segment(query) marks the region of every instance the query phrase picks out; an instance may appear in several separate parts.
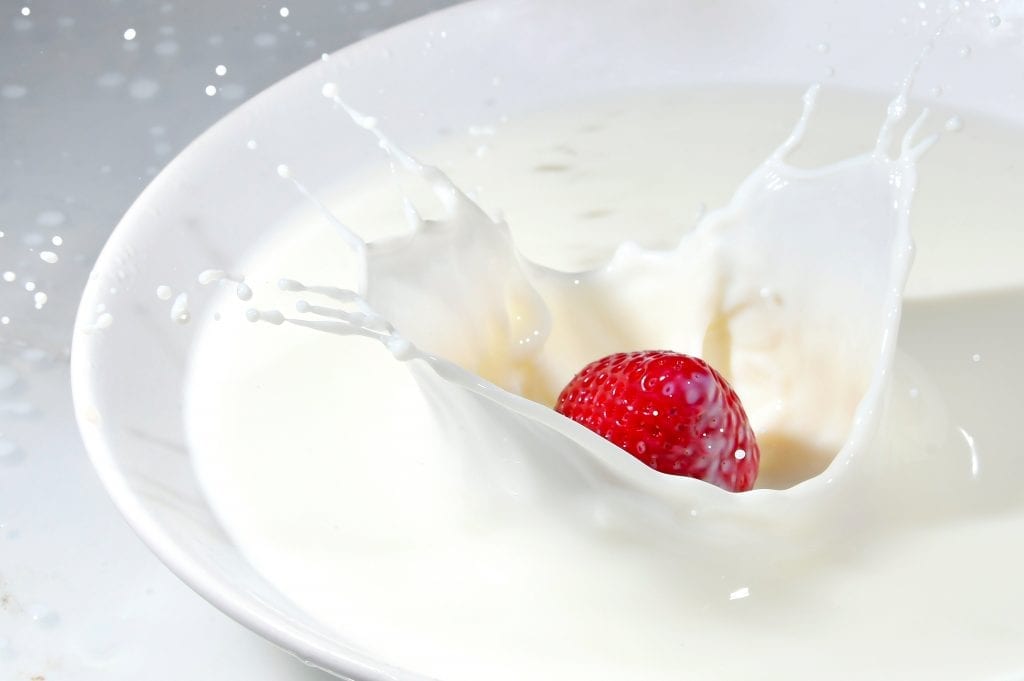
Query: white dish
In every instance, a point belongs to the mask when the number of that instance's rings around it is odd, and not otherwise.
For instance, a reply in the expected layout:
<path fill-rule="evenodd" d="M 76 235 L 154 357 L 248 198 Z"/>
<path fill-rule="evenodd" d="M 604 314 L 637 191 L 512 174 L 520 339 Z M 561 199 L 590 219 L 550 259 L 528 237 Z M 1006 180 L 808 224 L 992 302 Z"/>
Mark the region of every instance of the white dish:
<path fill-rule="evenodd" d="M 828 66 L 843 86 L 890 93 L 932 28 L 908 22 L 910 37 L 884 34 L 917 4 L 875 2 L 825 8 L 813 3 L 721 3 L 699 6 L 665 2 L 601 4 L 582 13 L 577 2 L 476 2 L 421 19 L 348 49 L 289 78 L 238 110 L 196 141 L 146 191 L 121 222 L 98 261 L 79 312 L 72 367 L 77 415 L 94 464 L 117 505 L 152 549 L 186 582 L 231 616 L 310 663 L 338 674 L 365 680 L 422 678 L 369 658 L 336 639 L 280 595 L 253 570 L 219 526 L 202 495 L 186 450 L 181 413 L 182 383 L 193 327 L 171 324 L 167 305 L 156 299 L 157 286 L 191 287 L 191 315 L 210 314 L 194 274 L 207 268 L 228 268 L 244 259 L 249 246 L 310 211 L 306 203 L 275 175 L 275 164 L 286 162 L 314 193 L 324 193 L 367 166 L 379 153 L 362 131 L 346 124 L 321 96 L 322 84 L 340 82 L 350 103 L 377 116 L 392 136 L 407 146 L 429 145 L 444 129 L 462 128 L 494 118 L 496 110 L 509 114 L 633 88 L 683 87 L 711 83 L 804 85 L 824 77 Z M 1020 120 L 1022 89 L 992 85 L 1009 69 L 997 35 L 966 22 L 952 25 L 942 48 L 931 55 L 921 79 L 922 90 L 940 82 L 947 87 L 946 104 Z M 957 52 L 966 41 L 973 46 L 969 70 Z M 834 46 L 826 60 L 817 57 L 819 43 Z"/>

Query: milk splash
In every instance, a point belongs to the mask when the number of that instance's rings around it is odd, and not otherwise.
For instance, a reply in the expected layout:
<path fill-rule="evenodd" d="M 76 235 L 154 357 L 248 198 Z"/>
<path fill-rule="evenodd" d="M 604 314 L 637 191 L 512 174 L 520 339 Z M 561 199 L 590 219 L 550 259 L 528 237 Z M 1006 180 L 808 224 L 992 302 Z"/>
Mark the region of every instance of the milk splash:
<path fill-rule="evenodd" d="M 947 396 L 894 356 L 903 285 L 912 256 L 908 220 L 917 160 L 935 138 L 919 140 L 922 118 L 897 141 L 895 127 L 906 106 L 892 106 L 876 142 L 864 155 L 809 171 L 787 161 L 808 127 L 818 89 L 810 89 L 793 134 L 748 177 L 725 207 L 709 214 L 673 248 L 658 251 L 625 244 L 601 267 L 571 274 L 541 267 L 516 254 L 505 224 L 491 219 L 442 176 L 383 141 L 397 171 L 420 176 L 440 196 L 444 214 L 430 222 L 408 207 L 412 226 L 404 237 L 366 244 L 325 209 L 324 214 L 361 258 L 361 284 L 350 289 L 284 279 L 278 287 L 299 298 L 295 313 L 253 309 L 249 319 L 375 339 L 375 343 L 280 327 L 252 334 L 244 349 L 217 325 L 208 325 L 192 366 L 186 415 L 197 471 L 217 514 L 255 569 L 312 618 L 371 656 L 434 679 L 623 678 L 643 668 L 645 678 L 742 678 L 757 676 L 868 678 L 922 657 L 937 640 L 963 660 L 976 657 L 953 644 L 966 634 L 932 612 L 965 618 L 979 603 L 1019 610 L 1020 598 L 1005 600 L 982 578 L 954 591 L 948 585 L 968 570 L 964 549 L 984 540 L 966 512 L 943 523 L 985 493 L 966 466 L 966 438 L 929 407 Z M 659 474 L 549 408 L 558 387 L 585 362 L 608 351 L 663 346 L 705 356 L 732 378 L 763 444 L 762 489 L 734 495 L 700 481 Z M 991 554 L 1001 575 L 1018 573 L 1020 561 L 1010 550 Z M 993 654 L 995 668 L 1017 647 L 1008 644 Z M 878 651 L 877 660 L 850 657 L 867 645 Z M 302 172 L 278 169 L 290 183 Z M 933 679 L 936 661 L 917 676 Z M 301 254 L 285 259 L 300 268 Z"/>
<path fill-rule="evenodd" d="M 249 309 L 249 320 L 294 324 L 325 332 L 373 337 L 411 367 L 425 392 L 436 396 L 440 419 L 473 419 L 479 433 L 528 432 L 535 443 L 522 454 L 532 463 L 515 471 L 519 484 L 540 491 L 553 465 L 569 468 L 582 485 L 629 490 L 678 510 L 705 503 L 724 504 L 758 514 L 757 505 L 776 503 L 777 494 L 765 488 L 741 503 L 707 484 L 657 474 L 584 428 L 549 409 L 561 387 L 577 369 L 598 356 L 625 350 L 667 348 L 705 357 L 727 377 L 741 395 L 764 452 L 760 486 L 785 488 L 804 481 L 790 496 L 813 496 L 842 476 L 857 458 L 867 458 L 893 358 L 904 284 L 913 252 L 907 218 L 916 182 L 915 163 L 938 136 L 916 141 L 927 110 L 909 127 L 892 155 L 893 129 L 905 113 L 910 78 L 890 107 L 872 150 L 860 156 L 812 171 L 793 167 L 785 161 L 803 140 L 820 89 L 816 84 L 804 94 L 802 114 L 790 136 L 739 188 L 728 206 L 710 213 L 671 250 L 646 250 L 625 242 L 605 265 L 586 272 L 565 273 L 538 266 L 516 252 L 507 224 L 492 219 L 438 169 L 422 164 L 389 141 L 370 118 L 347 106 L 332 83 L 322 93 L 377 138 L 395 168 L 427 181 L 444 208 L 442 219 L 425 221 L 407 201 L 408 234 L 367 244 L 329 212 L 283 165 L 277 171 L 318 207 L 357 256 L 359 286 L 352 290 L 281 280 L 279 288 L 332 299 L 330 308 L 299 299 L 295 315 Z M 490 478 L 501 487 L 508 485 L 509 470 L 494 470 Z M 494 450 L 493 443 L 481 441 L 475 450 Z"/>

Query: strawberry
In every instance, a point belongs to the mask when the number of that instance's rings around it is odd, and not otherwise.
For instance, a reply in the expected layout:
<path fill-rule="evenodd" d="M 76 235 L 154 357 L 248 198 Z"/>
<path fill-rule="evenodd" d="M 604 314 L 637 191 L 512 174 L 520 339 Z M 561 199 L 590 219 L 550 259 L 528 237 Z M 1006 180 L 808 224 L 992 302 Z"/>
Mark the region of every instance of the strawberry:
<path fill-rule="evenodd" d="M 640 351 L 613 354 L 588 364 L 571 380 L 558 397 L 556 411 L 581 424 L 615 444 L 658 471 L 697 478 L 731 491 L 745 491 L 752 488 L 758 472 L 759 450 L 745 412 L 737 395 L 721 375 L 701 359 L 669 351 Z"/>

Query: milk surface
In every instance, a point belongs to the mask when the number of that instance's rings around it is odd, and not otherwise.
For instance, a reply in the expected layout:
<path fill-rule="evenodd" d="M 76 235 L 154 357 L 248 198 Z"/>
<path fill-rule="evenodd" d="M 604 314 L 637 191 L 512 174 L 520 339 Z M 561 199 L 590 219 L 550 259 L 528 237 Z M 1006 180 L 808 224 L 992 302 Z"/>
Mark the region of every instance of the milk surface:
<path fill-rule="evenodd" d="M 1024 150 L 1021 132 L 968 116 L 964 131 L 946 137 L 918 164 L 914 146 L 944 124 L 938 114 L 897 152 L 902 130 L 894 130 L 887 157 L 870 157 L 885 100 L 826 92 L 799 154 L 772 156 L 799 113 L 799 92 L 750 90 L 623 95 L 452 137 L 450 144 L 418 155 L 436 161 L 490 213 L 506 212 L 509 233 L 466 202 L 435 206 L 415 173 L 396 191 L 383 162 L 360 187 L 340 187 L 330 209 L 368 241 L 404 233 L 400 196 L 409 195 L 423 217 L 440 219 L 415 245 L 396 240 L 369 251 L 368 302 L 412 345 L 395 355 L 375 339 L 321 333 L 293 325 L 251 325 L 233 290 L 225 289 L 220 321 L 207 320 L 191 362 L 186 412 L 194 461 L 215 511 L 253 564 L 286 595 L 358 649 L 428 677 L 443 679 L 913 678 L 988 679 L 1023 671 L 1022 510 L 1013 426 L 1020 402 L 1023 278 L 1008 254 L 1020 253 L 1018 170 L 1006 166 Z M 698 481 L 660 475 L 547 409 L 562 382 L 600 353 L 663 346 L 706 356 L 731 376 L 765 450 L 759 491 L 734 496 Z M 283 225 L 280 240 L 257 247 L 243 274 L 258 318 L 272 311 L 322 324 L 339 304 L 335 292 L 278 290 L 279 276 L 340 288 L 359 286 L 358 260 L 326 220 Z M 909 215 L 920 249 L 905 301 L 900 295 L 909 260 Z"/>

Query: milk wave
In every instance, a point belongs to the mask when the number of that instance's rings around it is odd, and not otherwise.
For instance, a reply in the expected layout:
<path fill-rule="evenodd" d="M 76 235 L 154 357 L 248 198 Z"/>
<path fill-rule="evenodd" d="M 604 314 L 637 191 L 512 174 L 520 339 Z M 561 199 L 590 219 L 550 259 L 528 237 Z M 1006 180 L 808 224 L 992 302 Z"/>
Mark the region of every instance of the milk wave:
<path fill-rule="evenodd" d="M 642 668 L 645 679 L 782 677 L 866 678 L 906 671 L 907 678 L 935 678 L 938 669 L 1007 670 L 1017 661 L 1013 612 L 1024 602 L 976 580 L 964 581 L 968 555 L 999 555 L 986 570 L 994 585 L 1023 566 L 1000 538 L 1021 527 L 1020 515 L 973 526 L 977 495 L 999 496 L 998 480 L 977 472 L 1003 463 L 949 417 L 943 394 L 911 360 L 895 352 L 902 289 L 912 254 L 908 222 L 918 159 L 935 137 L 916 142 L 920 119 L 891 153 L 893 127 L 908 107 L 897 101 L 869 152 L 827 167 L 803 171 L 785 160 L 802 138 L 817 93 L 811 89 L 795 133 L 745 181 L 725 208 L 710 214 L 674 248 L 655 252 L 624 244 L 603 267 L 569 274 L 540 267 L 517 255 L 506 227 L 489 217 L 442 176 L 383 141 L 397 166 L 427 178 L 448 208 L 440 221 L 418 219 L 404 238 L 367 244 L 325 212 L 361 260 L 360 285 L 351 290 L 284 280 L 281 289 L 304 295 L 293 315 L 254 308 L 248 318 L 376 339 L 384 345 L 270 328 L 248 347 L 223 346 L 213 326 L 205 333 L 188 382 L 196 386 L 186 403 L 191 449 L 212 505 L 248 558 L 277 588 L 350 644 L 394 665 L 448 681 L 492 679 L 628 678 Z M 585 362 L 607 351 L 663 346 L 705 356 L 729 375 L 744 400 L 765 451 L 763 489 L 732 495 L 700 481 L 658 474 L 550 409 L 554 391 Z M 942 618 L 966 620 L 981 601 L 1004 637 L 960 629 Z M 236 372 L 255 359 L 254 382 Z M 316 354 L 297 344 L 314 337 Z"/>

